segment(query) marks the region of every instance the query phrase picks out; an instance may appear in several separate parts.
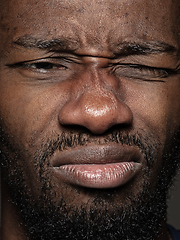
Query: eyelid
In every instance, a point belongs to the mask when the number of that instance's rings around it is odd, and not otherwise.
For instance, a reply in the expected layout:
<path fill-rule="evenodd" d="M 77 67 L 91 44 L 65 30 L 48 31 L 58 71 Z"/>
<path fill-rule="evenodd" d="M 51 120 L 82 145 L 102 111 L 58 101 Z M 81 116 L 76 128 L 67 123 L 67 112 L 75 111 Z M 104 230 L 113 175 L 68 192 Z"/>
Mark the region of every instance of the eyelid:
<path fill-rule="evenodd" d="M 118 75 L 122 77 L 133 79 L 137 79 L 141 80 L 150 81 L 154 80 L 155 81 L 161 81 L 163 82 L 165 78 L 169 77 L 170 75 L 177 74 L 177 71 L 173 69 L 164 68 L 160 68 L 144 65 L 138 64 L 134 64 L 128 63 L 130 64 L 124 63 L 117 63 L 113 69 L 112 67 L 112 73 L 118 76 Z"/>
<path fill-rule="evenodd" d="M 58 76 L 60 73 L 61 70 L 61 75 L 65 73 L 64 71 L 71 70 L 72 70 L 68 62 L 61 58 L 58 58 L 58 60 L 56 61 L 57 58 L 50 58 L 49 57 L 47 58 L 40 59 L 34 60 L 26 61 L 13 64 L 8 66 L 9 67 L 15 69 L 19 69 L 19 72 L 25 76 L 37 76 L 37 78 L 46 78 Z M 45 67 L 43 69 L 43 66 L 38 68 L 38 65 L 37 67 L 34 65 L 39 64 L 41 64 L 46 63 L 51 65 L 52 63 L 52 67 L 49 68 Z M 68 74 L 71 74 L 69 73 L 73 71 L 68 71 Z"/>
<path fill-rule="evenodd" d="M 158 70 L 156 71 L 164 71 L 162 70 L 169 72 L 173 72 L 171 73 L 175 72 L 174 73 L 180 70 L 180 69 L 176 68 L 174 69 L 168 68 L 158 67 L 146 65 L 140 64 L 134 64 L 128 63 L 130 64 L 124 63 L 116 63 L 118 64 L 114 64 L 119 67 L 125 67 L 123 68 L 128 67 L 137 69 L 141 69 L 140 68 L 145 70 L 146 69 L 152 71 L 150 70 L 154 71 Z"/>
<path fill-rule="evenodd" d="M 64 59 L 57 57 L 59 58 L 55 58 L 47 57 L 49 58 L 34 59 L 34 60 L 18 62 L 18 63 L 7 65 L 6 66 L 15 70 L 17 69 L 17 71 L 19 74 L 27 79 L 33 80 L 52 82 L 61 82 L 67 80 L 74 72 L 74 67 L 69 62 Z M 52 63 L 52 66 L 48 66 L 44 65 L 43 67 L 43 63 L 51 65 Z M 37 65 L 40 64 L 40 66 Z M 42 67 L 41 65 L 42 62 Z"/>
<path fill-rule="evenodd" d="M 64 63 L 70 63 L 75 62 L 75 59 L 70 58 L 72 57 L 60 56 L 51 56 L 53 55 L 43 58 L 39 58 L 31 60 L 21 61 L 15 63 L 7 64 L 6 65 L 6 66 L 11 67 L 20 67 L 27 64 L 31 64 L 41 62 L 52 62 L 52 63 L 61 65 L 62 61 Z"/>

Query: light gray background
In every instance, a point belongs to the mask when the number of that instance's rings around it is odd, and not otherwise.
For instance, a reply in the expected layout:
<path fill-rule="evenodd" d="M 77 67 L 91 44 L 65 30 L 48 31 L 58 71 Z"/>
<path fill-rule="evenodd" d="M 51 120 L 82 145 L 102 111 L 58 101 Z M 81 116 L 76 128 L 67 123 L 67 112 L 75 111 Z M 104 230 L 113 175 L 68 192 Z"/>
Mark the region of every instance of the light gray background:
<path fill-rule="evenodd" d="M 180 229 L 180 172 L 177 177 L 175 182 L 174 187 L 171 188 L 170 195 L 172 196 L 168 203 L 168 219 L 168 223 L 174 226 L 175 228 Z M 1 204 L 1 196 L 0 198 L 0 206 Z M 1 176 L 1 171 L 0 174 Z M 0 223 L 1 225 L 1 220 Z"/>

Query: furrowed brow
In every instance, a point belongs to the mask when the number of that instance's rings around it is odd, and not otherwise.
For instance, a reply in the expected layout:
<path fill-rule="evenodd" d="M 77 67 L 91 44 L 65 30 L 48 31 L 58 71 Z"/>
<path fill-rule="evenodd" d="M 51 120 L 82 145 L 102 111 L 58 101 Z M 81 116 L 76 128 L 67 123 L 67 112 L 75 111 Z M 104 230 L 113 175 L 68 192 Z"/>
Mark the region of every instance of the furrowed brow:
<path fill-rule="evenodd" d="M 175 55 L 178 54 L 178 50 L 173 46 L 169 44 L 162 42 L 158 42 L 143 42 L 139 43 L 135 42 L 122 42 L 115 45 L 113 45 L 113 51 L 115 54 L 122 55 L 141 55 L 154 54 L 163 53 L 167 53 L 171 55 Z"/>
<path fill-rule="evenodd" d="M 79 44 L 78 41 L 75 40 L 70 38 L 63 37 L 55 39 L 48 40 L 40 39 L 35 38 L 30 36 L 23 36 L 13 41 L 13 44 L 26 48 L 30 49 L 37 48 L 42 50 L 51 51 L 74 51 L 79 48 Z"/>
<path fill-rule="evenodd" d="M 179 50 L 174 46 L 167 43 L 158 41 L 146 42 L 131 42 L 123 41 L 125 42 L 116 43 L 118 44 L 112 43 L 110 45 L 110 50 L 116 55 L 122 56 L 135 55 L 145 55 L 152 54 L 165 53 L 171 55 L 177 55 L 179 54 Z M 80 48 L 80 42 L 72 38 L 62 37 L 49 40 L 42 39 L 38 39 L 31 36 L 23 36 L 13 41 L 13 44 L 26 48 L 31 49 L 36 48 L 48 51 L 75 51 Z"/>

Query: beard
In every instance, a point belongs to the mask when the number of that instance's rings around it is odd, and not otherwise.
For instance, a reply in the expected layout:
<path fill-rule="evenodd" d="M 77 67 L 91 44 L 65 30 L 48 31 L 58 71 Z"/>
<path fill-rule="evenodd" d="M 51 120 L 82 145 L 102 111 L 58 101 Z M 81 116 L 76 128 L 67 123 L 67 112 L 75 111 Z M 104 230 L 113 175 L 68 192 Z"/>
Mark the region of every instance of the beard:
<path fill-rule="evenodd" d="M 35 240 L 84 239 L 101 240 L 105 239 L 120 240 L 153 240 L 160 234 L 162 221 L 166 219 L 166 201 L 168 193 L 168 189 L 176 172 L 178 166 L 180 149 L 179 132 L 175 134 L 170 144 L 166 143 L 163 149 L 162 157 L 156 179 L 152 179 L 152 174 L 156 166 L 158 152 L 161 147 L 160 141 L 154 140 L 151 134 L 145 134 L 142 130 L 134 134 L 127 132 L 115 131 L 103 137 L 103 143 L 114 143 L 133 146 L 140 150 L 146 160 L 146 164 L 142 170 L 142 178 L 140 183 L 136 187 L 136 192 L 128 192 L 126 185 L 112 189 L 96 189 L 80 188 L 77 191 L 88 195 L 92 200 L 86 204 L 81 204 L 79 208 L 70 203 L 64 193 L 57 197 L 48 170 L 49 160 L 55 152 L 88 144 L 94 141 L 91 136 L 85 133 L 77 134 L 65 134 L 59 135 L 53 140 L 46 140 L 44 144 L 33 155 L 34 167 L 37 171 L 41 184 L 41 193 L 37 199 L 33 198 L 31 191 L 27 185 L 25 179 L 22 165 L 18 164 L 18 160 L 22 154 L 21 148 L 7 138 L 7 135 L 1 129 L 1 141 L 5 147 L 2 150 L 2 157 L 1 164 L 5 173 L 3 176 L 9 187 L 12 201 L 17 205 L 20 211 L 24 227 L 27 234 L 27 238 Z M 121 198 L 117 198 L 122 192 L 126 192 Z M 9 151 L 14 154 L 9 155 Z M 15 161 L 17 163 L 14 167 Z"/>

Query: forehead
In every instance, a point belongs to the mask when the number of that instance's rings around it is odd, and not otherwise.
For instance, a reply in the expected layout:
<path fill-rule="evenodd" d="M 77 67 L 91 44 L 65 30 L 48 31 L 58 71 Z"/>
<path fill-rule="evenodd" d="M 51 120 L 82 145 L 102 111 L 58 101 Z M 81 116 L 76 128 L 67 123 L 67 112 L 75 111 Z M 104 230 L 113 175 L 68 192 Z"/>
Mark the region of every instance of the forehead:
<path fill-rule="evenodd" d="M 179 48 L 180 33 L 179 20 L 180 5 L 179 1 L 165 0 L 95 0 L 70 0 L 50 0 L 46 1 L 42 0 L 37 1 L 35 0 L 8 0 L 0 3 L 1 15 L 1 27 L 2 33 L 15 41 L 20 37 L 29 36 L 39 39 L 50 39 L 62 37 L 72 39 L 72 42 L 85 47 L 107 48 L 113 45 L 117 45 L 125 41 L 154 41 L 165 42 Z"/>

